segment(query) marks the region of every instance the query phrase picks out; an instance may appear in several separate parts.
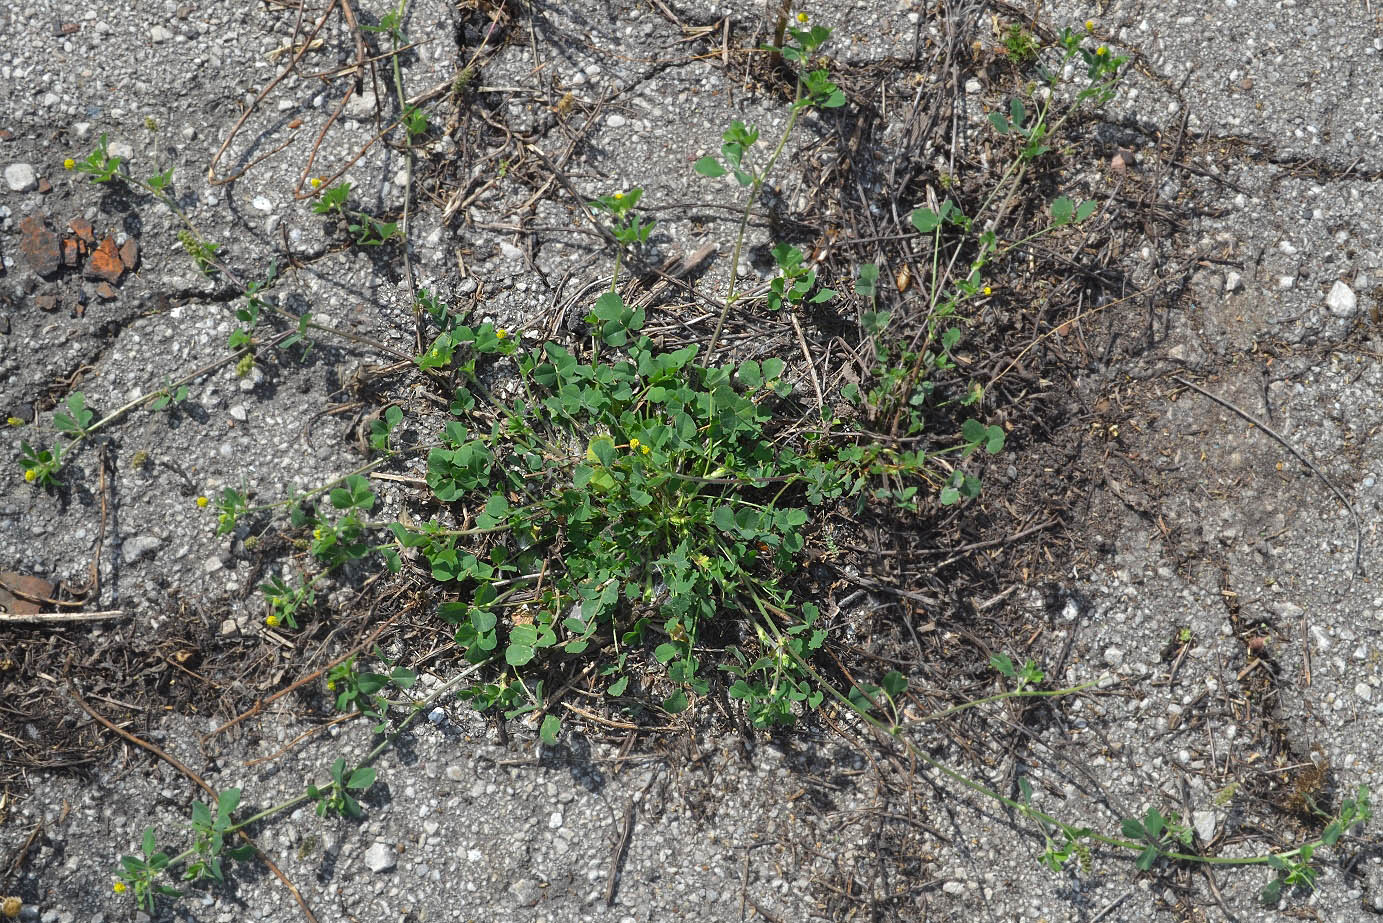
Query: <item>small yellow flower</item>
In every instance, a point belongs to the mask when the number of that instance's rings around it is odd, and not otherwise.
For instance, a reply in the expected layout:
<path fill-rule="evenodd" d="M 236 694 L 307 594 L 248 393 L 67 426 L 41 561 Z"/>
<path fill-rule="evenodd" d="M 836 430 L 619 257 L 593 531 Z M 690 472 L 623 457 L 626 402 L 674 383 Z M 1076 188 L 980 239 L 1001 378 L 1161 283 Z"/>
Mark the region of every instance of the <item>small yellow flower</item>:
<path fill-rule="evenodd" d="M 622 200 L 625 194 L 622 192 L 615 192 L 613 195 L 613 199 L 617 201 Z"/>
<path fill-rule="evenodd" d="M 127 889 L 126 884 L 122 881 L 117 880 L 113 885 L 113 889 L 115 893 L 124 893 Z"/>
<path fill-rule="evenodd" d="M 807 24 L 809 20 L 809 15 L 805 12 L 798 12 L 795 17 L 797 22 L 800 24 Z"/>
<path fill-rule="evenodd" d="M 1096 23 L 1092 20 L 1087 20 L 1085 23 L 1085 27 L 1087 31 L 1093 31 Z"/>
<path fill-rule="evenodd" d="M 989 286 L 985 286 L 983 289 L 983 295 L 988 296 L 992 294 L 992 288 Z"/>
<path fill-rule="evenodd" d="M 314 177 L 310 179 L 310 184 L 313 189 L 317 189 L 321 187 L 323 180 L 319 177 Z"/>
<path fill-rule="evenodd" d="M 23 419 L 16 416 L 10 416 L 7 418 L 7 422 L 10 426 L 14 426 L 16 427 L 25 425 L 25 421 Z"/>
<path fill-rule="evenodd" d="M 323 536 L 323 530 L 320 528 L 314 528 L 312 535 L 314 540 L 320 541 Z"/>
<path fill-rule="evenodd" d="M 200 496 L 196 499 L 196 503 L 199 508 L 206 508 L 210 502 L 208 497 L 204 496 Z"/>
<path fill-rule="evenodd" d="M 1097 49 L 1096 54 L 1098 56 L 1103 57 L 1108 55 L 1108 50 L 1106 46 L 1101 46 Z"/>
<path fill-rule="evenodd" d="M 24 476 L 25 481 L 30 483 L 34 482 L 37 476 L 37 472 L 36 469 L 30 468 L 25 471 Z"/>
<path fill-rule="evenodd" d="M 631 438 L 629 445 L 631 450 L 637 451 L 640 447 L 641 443 L 637 438 Z"/>
<path fill-rule="evenodd" d="M 68 158 L 63 161 L 63 166 L 65 170 L 72 170 L 75 168 L 76 164 L 75 160 L 72 158 Z"/>
<path fill-rule="evenodd" d="M 274 614 L 271 614 L 265 618 L 265 622 L 270 628 L 277 627 L 280 623 L 280 617 Z"/>
<path fill-rule="evenodd" d="M 650 454 L 651 450 L 649 446 L 645 445 L 640 445 L 640 452 L 645 455 Z"/>
<path fill-rule="evenodd" d="M 328 680 L 326 684 L 326 688 L 330 691 L 334 691 L 336 688 L 336 684 L 334 680 Z"/>
<path fill-rule="evenodd" d="M 497 339 L 502 340 L 508 337 L 508 331 L 504 328 L 498 328 L 495 333 Z"/>

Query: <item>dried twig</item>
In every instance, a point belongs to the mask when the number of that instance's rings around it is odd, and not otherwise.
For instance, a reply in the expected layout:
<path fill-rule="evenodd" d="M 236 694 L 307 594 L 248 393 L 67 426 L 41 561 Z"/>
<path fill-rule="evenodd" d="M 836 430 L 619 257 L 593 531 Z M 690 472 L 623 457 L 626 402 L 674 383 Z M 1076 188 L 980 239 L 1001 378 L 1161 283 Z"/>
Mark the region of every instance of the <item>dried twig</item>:
<path fill-rule="evenodd" d="M 115 619 L 124 617 L 124 610 L 105 610 L 88 612 L 58 612 L 16 613 L 0 612 L 0 623 L 46 623 L 85 622 Z"/>
<path fill-rule="evenodd" d="M 1281 435 L 1233 403 L 1210 392 L 1186 379 L 1173 375 L 1172 380 L 1199 393 L 1235 413 L 1277 441 L 1322 481 L 1340 501 L 1349 513 L 1353 522 L 1355 534 L 1355 549 L 1354 564 L 1350 579 L 1351 585 L 1354 577 L 1362 573 L 1362 526 L 1358 514 L 1344 493 L 1309 459 L 1292 445 Z"/>

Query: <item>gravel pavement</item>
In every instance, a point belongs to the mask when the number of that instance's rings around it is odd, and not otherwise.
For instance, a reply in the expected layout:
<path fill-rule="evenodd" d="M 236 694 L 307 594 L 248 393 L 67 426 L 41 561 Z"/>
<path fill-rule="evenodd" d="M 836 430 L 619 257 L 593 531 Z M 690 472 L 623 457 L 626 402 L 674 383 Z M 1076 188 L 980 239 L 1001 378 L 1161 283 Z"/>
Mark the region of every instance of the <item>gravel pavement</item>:
<path fill-rule="evenodd" d="M 1104 140 L 1162 179 L 1154 194 L 1194 217 L 1122 258 L 1133 285 L 1159 281 L 1180 260 L 1194 264 L 1172 298 L 1131 306 L 1148 347 L 1082 382 L 1082 399 L 1105 400 L 1106 474 L 1076 529 L 1107 552 L 1054 586 L 1023 586 L 1007 598 L 1014 624 L 1031 624 L 1063 683 L 1099 682 L 1038 721 L 1001 711 L 1024 750 L 970 751 L 924 724 L 912 733 L 921 752 L 1012 794 L 1017 774 L 1032 780 L 1035 807 L 1109 831 L 1153 805 L 1179 809 L 1201 845 L 1235 856 L 1282 845 L 1247 823 L 1241 785 L 1282 800 L 1301 796 L 1313 766 L 1333 793 L 1383 788 L 1383 596 L 1372 576 L 1382 571 L 1383 421 L 1381 110 L 1383 28 L 1367 3 L 1111 1 L 1092 20 L 1095 38 L 1135 57 L 1125 93 L 1110 106 Z M 0 414 L 14 420 L 0 447 L 8 460 L 25 440 L 51 438 L 49 402 L 79 388 L 99 417 L 150 387 L 224 356 L 243 286 L 279 262 L 273 305 L 394 351 L 394 356 L 328 333 L 239 374 L 231 363 L 197 379 L 173 414 L 138 410 L 73 458 L 56 493 L 26 484 L 11 464 L 0 479 L 0 569 L 83 586 L 98 560 L 100 589 L 87 608 L 125 612 L 126 619 L 66 627 L 112 647 L 201 618 L 205 635 L 258 649 L 264 604 L 254 588 L 280 566 L 244 529 L 218 537 L 214 510 L 197 504 L 228 487 L 273 500 L 361 465 L 360 383 L 416 346 L 404 267 L 365 247 L 338 247 L 332 224 L 310 212 L 311 177 L 347 177 L 359 207 L 378 215 L 401 207 L 409 184 L 414 281 L 523 335 L 606 269 L 600 240 L 582 232 L 572 199 L 489 180 L 510 167 L 471 149 L 464 125 L 409 164 L 398 151 L 369 143 L 393 109 L 373 88 L 332 76 L 356 51 L 339 13 L 327 17 L 313 78 L 270 83 L 324 9 L 266 4 L 139 2 L 126 8 L 0 1 Z M 1383 856 L 1373 829 L 1321 862 L 1315 890 L 1291 893 L 1280 911 L 1258 903 L 1267 869 L 1136 869 L 1129 855 L 1096 849 L 1089 872 L 1046 872 L 1035 827 L 886 745 L 855 747 L 869 733 L 842 717 L 773 736 L 743 732 L 710 706 L 669 733 L 628 741 L 571 731 L 549 747 L 523 719 L 502 732 L 462 704 L 447 701 L 381 755 L 361 820 L 319 819 L 305 806 L 257 828 L 256 838 L 319 921 L 625 921 L 866 919 L 1007 921 L 1366 919 L 1383 910 Z M 774 102 L 729 81 L 715 54 L 668 20 L 724 30 L 718 5 L 571 1 L 492 20 L 493 3 L 409 3 L 407 86 L 438 105 L 483 42 L 497 47 L 478 74 L 474 117 L 503 123 L 561 164 L 576 142 L 554 118 L 569 93 L 585 151 L 566 167 L 590 196 L 640 184 L 660 223 L 651 248 L 660 260 L 731 238 L 735 212 L 701 206 L 709 197 L 689 168 L 734 117 L 775 125 Z M 0 890 L 23 897 L 22 921 L 146 920 L 111 890 L 117 856 L 135 851 L 145 826 L 178 843 L 195 788 L 169 765 L 127 746 L 83 776 L 36 772 L 0 800 Z M 175 710 L 129 727 L 221 787 L 243 786 L 246 810 L 296 796 L 340 755 L 353 762 L 373 744 L 364 723 L 325 727 L 284 698 L 233 731 L 199 743 L 225 716 Z M 806 9 L 839 31 L 842 63 L 894 69 L 907 86 L 909 56 L 941 34 L 931 6 L 856 2 Z M 207 278 L 185 254 L 176 217 L 148 197 L 84 183 L 62 160 L 84 157 L 103 133 L 140 176 L 173 166 L 175 199 L 238 276 Z M 251 862 L 220 887 L 172 902 L 158 919 L 298 921 L 305 912 L 274 874 Z M 959 3 L 951 18 L 992 47 L 991 17 L 1016 18 L 1009 6 Z M 1043 6 L 1043 26 L 1085 28 L 1086 4 Z M 375 482 L 386 518 L 411 508 L 405 482 Z M 808 119 L 786 158 L 807 163 L 827 129 Z M 349 606 L 357 572 L 324 588 L 328 608 Z M 993 103 L 983 81 L 960 75 L 979 120 Z M 759 28 L 758 8 L 735 10 L 730 26 L 745 42 Z M 16 702 L 35 677 L 8 675 L 0 688 Z M 450 158 L 477 165 L 475 174 L 439 181 Z M 704 281 L 712 289 L 728 274 L 726 247 Z M 770 228 L 754 225 L 748 252 L 768 243 Z M 422 417 L 436 410 L 416 394 L 405 409 Z M 752 255 L 743 267 L 751 281 L 768 272 Z M 388 11 L 353 5 L 366 24 Z M 516 215 L 542 231 L 515 233 Z"/>

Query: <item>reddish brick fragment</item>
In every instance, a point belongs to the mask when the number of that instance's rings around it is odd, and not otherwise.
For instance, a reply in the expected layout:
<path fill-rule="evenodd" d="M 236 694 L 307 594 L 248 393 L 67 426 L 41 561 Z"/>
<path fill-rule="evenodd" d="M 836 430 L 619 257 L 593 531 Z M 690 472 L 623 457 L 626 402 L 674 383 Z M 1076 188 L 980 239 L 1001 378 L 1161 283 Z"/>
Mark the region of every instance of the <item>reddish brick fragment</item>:
<path fill-rule="evenodd" d="M 74 268 L 78 266 L 79 262 L 79 242 L 74 238 L 61 238 L 61 244 L 62 262 L 65 267 L 70 268 Z"/>
<path fill-rule="evenodd" d="M 139 257 L 139 246 L 137 241 L 132 237 L 128 237 L 125 242 L 119 249 L 119 257 L 126 271 L 132 272 L 137 268 Z"/>
<path fill-rule="evenodd" d="M 38 275 L 45 278 L 51 278 L 59 272 L 61 265 L 61 254 L 58 236 L 44 227 L 45 216 L 40 212 L 36 212 L 21 220 L 19 227 L 21 232 L 20 250 L 25 259 Z"/>
<path fill-rule="evenodd" d="M 81 241 L 89 245 L 95 245 L 94 229 L 91 223 L 83 218 L 78 217 L 73 219 L 69 222 L 69 227 L 78 238 Z"/>
<path fill-rule="evenodd" d="M 100 280 L 111 283 L 117 283 L 125 270 L 120 258 L 113 237 L 106 237 L 91 254 L 83 273 L 87 279 Z"/>

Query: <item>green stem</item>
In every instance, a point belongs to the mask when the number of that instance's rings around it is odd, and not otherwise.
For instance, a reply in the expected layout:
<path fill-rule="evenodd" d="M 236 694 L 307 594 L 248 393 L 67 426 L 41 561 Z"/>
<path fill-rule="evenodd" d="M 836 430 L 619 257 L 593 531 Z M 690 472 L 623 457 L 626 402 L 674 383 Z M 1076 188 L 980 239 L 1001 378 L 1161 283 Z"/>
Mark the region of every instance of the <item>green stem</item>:
<path fill-rule="evenodd" d="M 1228 857 L 1208 856 L 1165 850 L 1150 843 L 1081 830 L 1046 813 L 1008 797 L 952 769 L 919 749 L 900 733 L 905 728 L 922 722 L 912 722 L 907 725 L 890 725 L 872 715 L 829 682 L 786 643 L 781 633 L 771 619 L 763 619 L 762 623 L 774 635 L 780 646 L 821 688 L 872 726 L 898 740 L 911 757 L 919 760 L 968 790 L 985 796 L 1029 818 L 1047 823 L 1067 834 L 1074 840 L 1083 837 L 1105 845 L 1140 852 L 1152 844 L 1161 858 L 1223 866 L 1247 866 L 1268 864 L 1273 858 L 1286 859 L 1293 858 L 1309 848 L 1313 850 L 1323 845 L 1323 839 L 1319 838 L 1282 852 L 1245 857 Z M 1071 694 L 1091 685 L 1087 684 L 1049 692 L 1032 691 L 1003 694 L 954 708 L 921 720 L 928 721 L 981 702 L 1007 697 L 1039 695 L 1049 697 Z"/>
<path fill-rule="evenodd" d="M 727 294 L 713 333 L 701 362 L 703 368 L 708 368 L 711 357 L 716 348 L 731 306 L 737 301 L 736 289 L 740 259 L 751 214 L 764 183 L 786 145 L 801 111 L 807 107 L 802 102 L 803 83 L 799 77 L 789 118 L 777 144 L 761 171 L 755 171 L 751 183 L 749 197 L 740 221 L 732 257 Z"/>

